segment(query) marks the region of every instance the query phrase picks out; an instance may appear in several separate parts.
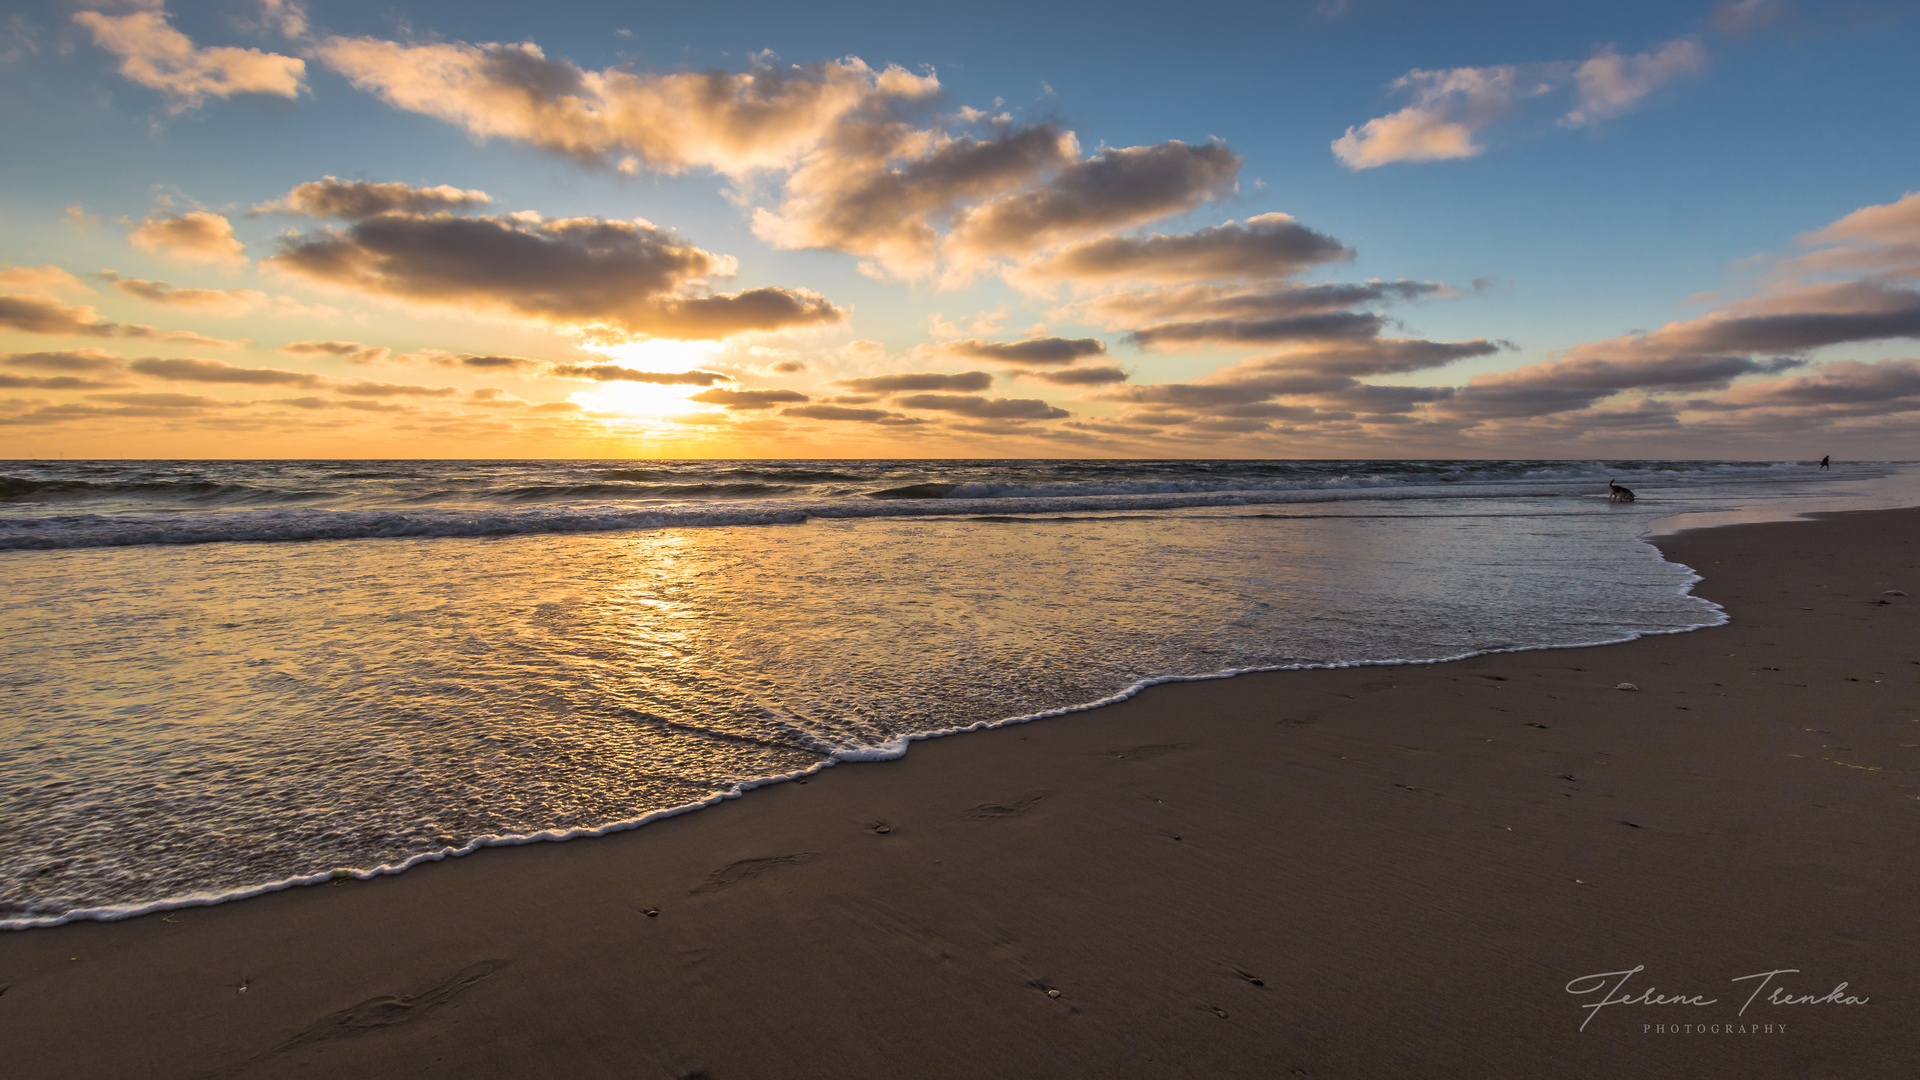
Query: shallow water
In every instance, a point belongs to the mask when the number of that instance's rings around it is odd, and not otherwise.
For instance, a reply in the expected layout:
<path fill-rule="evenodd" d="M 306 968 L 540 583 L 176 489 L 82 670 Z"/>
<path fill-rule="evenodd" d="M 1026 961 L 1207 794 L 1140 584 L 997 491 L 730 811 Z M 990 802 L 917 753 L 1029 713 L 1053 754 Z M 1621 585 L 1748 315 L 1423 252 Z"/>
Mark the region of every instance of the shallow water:
<path fill-rule="evenodd" d="M 352 463 L 202 467 L 104 462 L 86 483 L 171 484 L 166 495 L 41 487 L 6 507 L 15 536 L 79 538 L 84 544 L 0 551 L 0 677 L 9 705 L 0 724 L 0 925 L 17 927 L 243 894 L 344 869 L 363 874 L 492 842 L 606 831 L 846 758 L 897 755 L 908 738 L 1084 706 L 1159 680 L 1276 666 L 1437 660 L 1488 650 L 1594 643 L 1715 624 L 1719 610 L 1685 593 L 1693 575 L 1635 538 L 1654 516 L 1743 505 L 1743 494 L 1794 488 L 1805 468 L 1662 463 L 1653 468 L 1551 463 L 1490 478 L 1485 463 L 1341 474 L 1333 462 L 1285 475 L 1276 463 L 1163 463 L 1128 477 L 1084 463 L 695 463 L 676 475 L 687 487 L 753 475 L 834 487 L 745 504 L 690 500 L 651 510 L 668 525 L 463 536 L 470 510 L 440 501 L 424 513 L 385 505 L 423 489 L 521 491 L 530 472 L 628 471 L 659 487 L 676 467 L 622 463 Z M 204 542 L 212 531 L 254 535 L 288 509 L 184 506 L 177 495 L 186 485 L 328 493 L 337 507 L 296 513 L 415 514 L 437 533 L 288 542 Z M 948 499 L 872 500 L 868 492 L 971 475 Z M 635 508 L 562 502 L 541 512 L 601 522 Z M 1642 501 L 1608 505 L 1605 476 L 1632 476 Z M 169 538 L 128 546 L 128 518 Z M 784 524 L 694 524 L 752 514 Z"/>

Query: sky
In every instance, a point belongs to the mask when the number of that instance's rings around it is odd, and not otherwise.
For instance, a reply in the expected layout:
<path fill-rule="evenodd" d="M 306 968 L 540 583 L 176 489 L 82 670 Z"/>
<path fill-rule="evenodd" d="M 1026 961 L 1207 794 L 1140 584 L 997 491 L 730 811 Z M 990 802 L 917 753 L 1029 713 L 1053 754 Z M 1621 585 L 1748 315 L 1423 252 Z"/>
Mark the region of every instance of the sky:
<path fill-rule="evenodd" d="M 23 0 L 0 23 L 0 458 L 729 457 L 1573 458 L 1920 459 L 1920 4 L 1887 0 L 1752 0 L 1584 5 L 1307 0 L 1258 4 L 911 5 L 378 3 L 278 0 Z"/>

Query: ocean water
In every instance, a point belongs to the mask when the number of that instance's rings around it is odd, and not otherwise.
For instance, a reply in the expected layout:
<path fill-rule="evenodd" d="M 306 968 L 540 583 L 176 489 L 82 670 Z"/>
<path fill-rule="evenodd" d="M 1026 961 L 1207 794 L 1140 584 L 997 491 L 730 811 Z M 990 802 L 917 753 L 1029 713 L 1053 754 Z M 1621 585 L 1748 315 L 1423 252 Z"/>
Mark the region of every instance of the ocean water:
<path fill-rule="evenodd" d="M 898 756 L 913 738 L 1041 717 L 1116 699 L 1153 682 L 1283 667 L 1437 661 L 1481 652 L 1609 642 L 1718 624 L 1724 614 L 1687 592 L 1695 576 L 1639 539 L 1654 518 L 1767 505 L 1786 513 L 1897 471 L 1894 466 L 1748 462 L 724 461 L 0 462 L 0 929 L 224 900 L 344 873 L 367 876 L 493 844 L 567 838 L 626 828 L 843 761 Z M 1640 492 L 1632 505 L 1606 501 L 1609 477 Z"/>

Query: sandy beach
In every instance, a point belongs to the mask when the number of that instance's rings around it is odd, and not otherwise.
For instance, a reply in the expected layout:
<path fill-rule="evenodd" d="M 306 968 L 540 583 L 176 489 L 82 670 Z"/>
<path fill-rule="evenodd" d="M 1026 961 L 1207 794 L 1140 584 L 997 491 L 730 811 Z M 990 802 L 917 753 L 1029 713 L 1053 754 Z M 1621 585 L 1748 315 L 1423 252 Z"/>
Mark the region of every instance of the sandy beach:
<path fill-rule="evenodd" d="M 1920 509 L 1681 533 L 1658 546 L 1705 576 L 1696 592 L 1727 607 L 1731 625 L 1615 646 L 1496 655 L 1449 664 L 1267 674 L 1157 687 L 1115 707 L 916 745 L 903 761 L 842 766 L 707 810 L 604 839 L 491 850 L 404 873 L 129 920 L 0 934 L 0 1047 L 14 1077 L 1075 1077 L 1870 1077 L 1907 1075 L 1920 1053 L 1914 1005 L 1920 966 L 1920 787 Z"/>

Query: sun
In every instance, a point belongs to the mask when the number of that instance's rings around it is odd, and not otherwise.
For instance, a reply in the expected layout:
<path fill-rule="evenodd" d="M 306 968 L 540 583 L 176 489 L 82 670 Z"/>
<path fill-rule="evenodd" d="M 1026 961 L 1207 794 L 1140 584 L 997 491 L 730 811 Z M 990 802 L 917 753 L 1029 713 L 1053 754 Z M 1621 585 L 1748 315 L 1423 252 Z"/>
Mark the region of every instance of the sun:
<path fill-rule="evenodd" d="M 706 388 L 697 384 L 664 384 L 614 379 L 568 395 L 570 400 L 591 412 L 617 415 L 625 418 L 662 420 L 702 408 L 686 399 Z M 718 356 L 723 348 L 717 343 L 655 339 L 589 348 L 613 363 L 640 371 L 677 374 L 698 369 Z"/>

